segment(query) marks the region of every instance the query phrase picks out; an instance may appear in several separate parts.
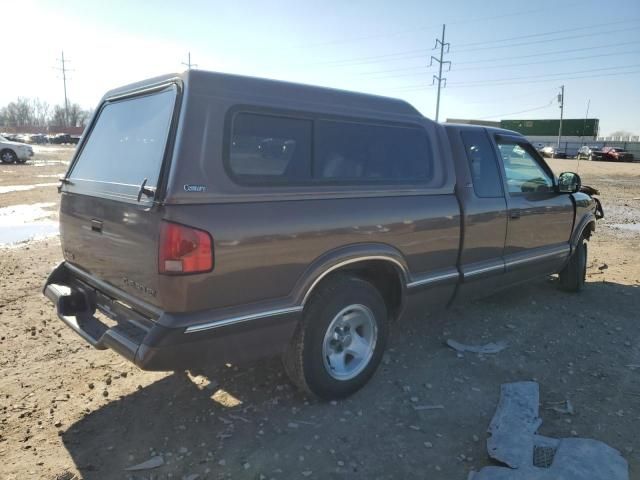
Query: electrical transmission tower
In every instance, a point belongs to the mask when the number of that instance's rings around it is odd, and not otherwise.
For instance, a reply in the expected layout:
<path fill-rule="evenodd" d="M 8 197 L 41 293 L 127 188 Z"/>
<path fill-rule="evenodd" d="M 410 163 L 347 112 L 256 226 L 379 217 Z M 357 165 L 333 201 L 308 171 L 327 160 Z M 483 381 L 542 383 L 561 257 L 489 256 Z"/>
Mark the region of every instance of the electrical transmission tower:
<path fill-rule="evenodd" d="M 187 63 L 183 62 L 182 61 L 182 65 L 186 65 L 189 70 L 193 67 L 197 67 L 199 65 L 191 63 L 191 56 L 189 51 L 188 53 L 188 58 Z"/>
<path fill-rule="evenodd" d="M 445 42 L 445 31 L 446 25 L 443 24 L 441 39 L 436 39 L 434 50 L 440 47 L 440 53 L 439 58 L 432 56 L 431 57 L 429 66 L 432 66 L 434 61 L 439 64 L 439 71 L 438 76 L 434 75 L 432 81 L 432 85 L 434 85 L 437 79 L 437 96 L 435 122 L 437 122 L 439 118 L 440 99 L 442 82 L 446 88 L 446 79 L 442 75 L 443 64 L 447 64 L 449 72 L 451 68 L 451 61 L 444 61 L 444 54 L 449 52 L 450 44 Z M 446 53 L 444 50 L 446 46 Z"/>
<path fill-rule="evenodd" d="M 62 72 L 63 83 L 64 93 L 65 117 L 65 126 L 68 126 L 69 116 L 69 107 L 67 93 L 67 72 L 70 71 L 66 66 L 66 63 L 70 61 L 65 59 L 63 50 L 61 53 L 61 58 L 56 60 L 61 63 L 61 67 L 57 67 L 56 69 Z"/>

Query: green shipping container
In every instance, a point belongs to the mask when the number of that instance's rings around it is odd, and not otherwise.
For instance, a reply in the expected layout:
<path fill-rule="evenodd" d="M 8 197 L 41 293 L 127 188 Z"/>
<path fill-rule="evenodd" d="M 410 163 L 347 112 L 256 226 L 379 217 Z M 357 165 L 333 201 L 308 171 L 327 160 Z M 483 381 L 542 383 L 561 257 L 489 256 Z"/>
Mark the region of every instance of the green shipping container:
<path fill-rule="evenodd" d="M 558 135 L 560 119 L 544 119 L 542 120 L 502 120 L 500 123 L 501 128 L 516 131 L 526 136 L 549 136 Z M 594 138 L 598 136 L 599 123 L 599 119 L 586 119 L 563 119 L 562 128 L 562 136 L 569 136 L 590 137 Z"/>

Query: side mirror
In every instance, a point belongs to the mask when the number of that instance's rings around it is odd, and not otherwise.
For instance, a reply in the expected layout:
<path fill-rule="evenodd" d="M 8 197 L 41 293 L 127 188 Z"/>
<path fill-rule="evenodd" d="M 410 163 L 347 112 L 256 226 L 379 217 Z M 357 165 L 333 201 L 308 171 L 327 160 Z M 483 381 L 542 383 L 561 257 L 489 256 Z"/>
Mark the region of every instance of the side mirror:
<path fill-rule="evenodd" d="M 557 190 L 560 193 L 575 193 L 579 191 L 581 186 L 581 181 L 580 177 L 577 173 L 569 172 L 564 172 L 559 175 L 558 179 Z"/>

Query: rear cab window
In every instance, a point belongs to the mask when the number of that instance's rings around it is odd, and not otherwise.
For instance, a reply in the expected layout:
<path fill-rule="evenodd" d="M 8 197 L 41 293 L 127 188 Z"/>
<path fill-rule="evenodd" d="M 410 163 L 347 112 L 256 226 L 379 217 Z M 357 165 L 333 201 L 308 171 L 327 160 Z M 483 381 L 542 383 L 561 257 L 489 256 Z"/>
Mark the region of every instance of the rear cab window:
<path fill-rule="evenodd" d="M 103 105 L 80 152 L 67 177 L 70 183 L 66 188 L 71 191 L 94 196 L 110 198 L 137 203 L 138 194 L 142 183 L 146 178 L 146 187 L 151 191 L 156 189 L 160 175 L 176 100 L 177 89 L 174 85 L 156 92 L 109 101 Z M 141 201 L 151 201 L 148 196 L 142 195 Z"/>
<path fill-rule="evenodd" d="M 503 197 L 502 181 L 499 173 L 496 155 L 488 137 L 484 131 L 470 130 L 461 132 L 461 136 L 464 144 L 472 180 L 474 191 L 478 197 L 487 198 Z"/>

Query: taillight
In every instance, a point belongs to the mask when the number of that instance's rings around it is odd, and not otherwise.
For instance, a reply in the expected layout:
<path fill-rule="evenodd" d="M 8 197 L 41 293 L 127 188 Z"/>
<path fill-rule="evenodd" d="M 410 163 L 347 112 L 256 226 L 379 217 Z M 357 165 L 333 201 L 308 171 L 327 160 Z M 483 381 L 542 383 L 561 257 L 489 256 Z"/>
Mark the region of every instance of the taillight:
<path fill-rule="evenodd" d="M 159 272 L 167 274 L 182 274 L 206 272 L 213 269 L 213 259 L 212 238 L 208 232 L 178 224 L 167 222 L 161 222 L 159 250 Z"/>

